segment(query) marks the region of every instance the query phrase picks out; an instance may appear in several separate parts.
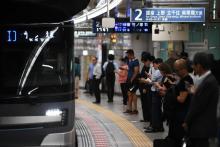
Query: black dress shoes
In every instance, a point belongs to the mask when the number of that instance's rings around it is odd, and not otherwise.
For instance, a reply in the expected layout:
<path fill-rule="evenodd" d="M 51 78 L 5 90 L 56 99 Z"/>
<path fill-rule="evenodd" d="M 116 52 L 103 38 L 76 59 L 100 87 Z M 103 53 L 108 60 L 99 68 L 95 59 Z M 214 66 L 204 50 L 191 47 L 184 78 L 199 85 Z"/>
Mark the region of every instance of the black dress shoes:
<path fill-rule="evenodd" d="M 140 122 L 147 122 L 147 120 L 140 120 Z"/>
<path fill-rule="evenodd" d="M 147 127 L 144 127 L 145 130 L 152 130 L 153 128 L 151 125 Z"/>
<path fill-rule="evenodd" d="M 96 104 L 100 104 L 100 102 L 95 101 L 92 103 Z"/>
<path fill-rule="evenodd" d="M 145 131 L 143 132 L 150 133 L 163 132 L 164 132 L 164 128 L 163 127 L 161 128 L 151 128 L 145 129 Z"/>

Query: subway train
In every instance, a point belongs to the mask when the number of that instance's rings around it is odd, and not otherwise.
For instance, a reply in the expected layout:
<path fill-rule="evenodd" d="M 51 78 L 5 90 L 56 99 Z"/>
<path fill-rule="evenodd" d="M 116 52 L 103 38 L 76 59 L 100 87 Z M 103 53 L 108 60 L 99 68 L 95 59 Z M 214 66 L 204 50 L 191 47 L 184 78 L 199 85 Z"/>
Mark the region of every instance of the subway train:
<path fill-rule="evenodd" d="M 0 82 L 0 146 L 59 146 L 72 147 L 76 145 L 74 122 L 74 74 L 73 70 L 74 62 L 73 43 L 74 35 L 74 24 L 71 19 L 76 14 L 85 9 L 90 0 L 62 0 L 6 0 L 1 2 L 0 9 Z"/>

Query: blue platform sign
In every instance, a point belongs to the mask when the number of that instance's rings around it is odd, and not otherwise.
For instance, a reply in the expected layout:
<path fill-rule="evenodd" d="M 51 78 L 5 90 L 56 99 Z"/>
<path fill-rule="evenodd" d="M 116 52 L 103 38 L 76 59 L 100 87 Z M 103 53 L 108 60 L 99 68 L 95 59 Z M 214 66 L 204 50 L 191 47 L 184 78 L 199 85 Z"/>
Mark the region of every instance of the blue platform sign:
<path fill-rule="evenodd" d="M 129 18 L 116 18 L 115 21 L 115 27 L 113 28 L 103 28 L 101 23 L 101 19 L 94 19 L 93 24 L 93 32 L 96 33 L 151 33 L 152 31 L 152 23 L 144 22 L 130 22 Z"/>
<path fill-rule="evenodd" d="M 143 9 L 131 9 L 131 13 L 130 20 L 132 22 L 205 22 L 205 8 L 145 8 Z"/>

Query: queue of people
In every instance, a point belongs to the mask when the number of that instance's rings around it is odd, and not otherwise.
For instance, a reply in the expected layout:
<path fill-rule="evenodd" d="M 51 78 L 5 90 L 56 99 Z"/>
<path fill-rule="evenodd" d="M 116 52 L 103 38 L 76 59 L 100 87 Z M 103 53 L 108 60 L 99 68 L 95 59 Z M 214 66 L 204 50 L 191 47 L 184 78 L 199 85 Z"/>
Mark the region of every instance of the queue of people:
<path fill-rule="evenodd" d="M 193 61 L 189 61 L 187 53 L 182 53 L 180 57 L 176 56 L 172 51 L 171 58 L 164 62 L 161 58 L 156 58 L 147 52 L 143 52 L 141 56 L 141 61 L 143 64 L 141 71 L 139 60 L 136 58 L 133 49 L 128 49 L 126 58 L 120 58 L 120 65 L 118 66 L 114 59 L 114 55 L 109 55 L 108 60 L 102 67 L 97 62 L 97 57 L 93 65 L 93 82 L 94 92 L 96 99 L 95 103 L 101 103 L 99 86 L 103 71 L 106 78 L 108 102 L 113 102 L 115 81 L 117 76 L 118 82 L 121 87 L 123 102 L 125 109 L 124 113 L 135 115 L 139 113 L 137 109 L 137 97 L 136 93 L 139 89 L 143 116 L 143 120 L 139 120 L 142 122 L 149 122 L 149 126 L 144 127 L 146 133 L 164 132 L 164 127 L 163 122 L 166 121 L 169 129 L 168 134 L 165 140 L 172 140 L 169 145 L 169 147 L 181 147 L 183 142 L 183 138 L 187 138 L 190 143 L 187 142 L 187 147 L 209 147 L 209 139 L 217 136 L 217 132 L 218 128 L 217 123 L 217 108 L 219 93 L 219 84 L 216 79 L 218 78 L 214 72 L 212 73 L 213 69 L 211 55 L 203 52 L 198 53 L 194 56 Z"/>

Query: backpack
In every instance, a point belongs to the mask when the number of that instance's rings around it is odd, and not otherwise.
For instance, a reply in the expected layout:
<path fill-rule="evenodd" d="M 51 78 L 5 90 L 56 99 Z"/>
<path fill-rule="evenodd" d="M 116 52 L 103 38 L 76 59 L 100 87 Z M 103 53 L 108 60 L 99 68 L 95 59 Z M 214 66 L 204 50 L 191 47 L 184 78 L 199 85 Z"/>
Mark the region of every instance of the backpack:
<path fill-rule="evenodd" d="M 106 67 L 105 73 L 106 77 L 110 77 L 115 76 L 115 71 L 114 73 L 115 67 L 113 63 L 114 62 L 108 62 L 107 66 Z"/>

